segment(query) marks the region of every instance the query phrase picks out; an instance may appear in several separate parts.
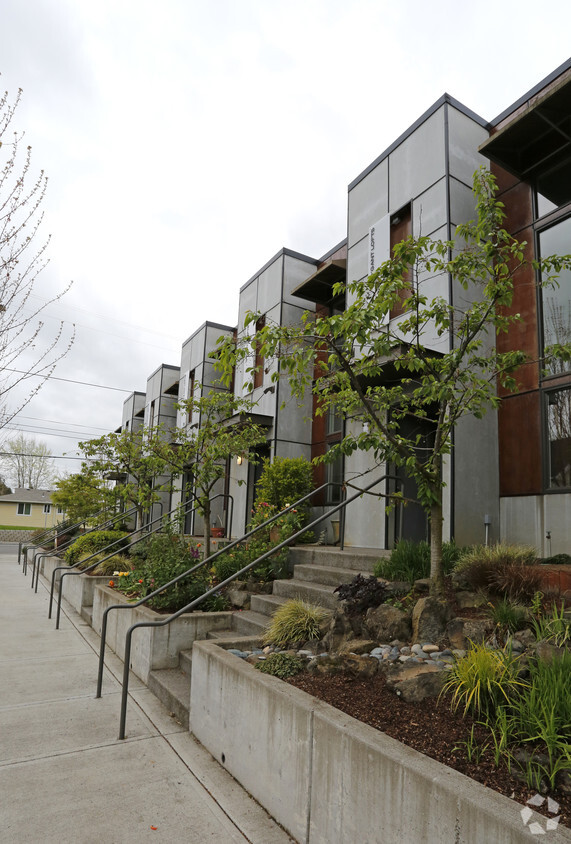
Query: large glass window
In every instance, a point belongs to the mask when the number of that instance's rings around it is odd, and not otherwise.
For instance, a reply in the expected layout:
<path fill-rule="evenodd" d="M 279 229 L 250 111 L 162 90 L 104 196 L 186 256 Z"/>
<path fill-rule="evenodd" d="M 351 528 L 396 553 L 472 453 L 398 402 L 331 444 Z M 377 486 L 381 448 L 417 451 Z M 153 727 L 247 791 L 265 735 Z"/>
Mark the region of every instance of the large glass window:
<path fill-rule="evenodd" d="M 564 487 L 571 487 L 571 388 L 568 388 L 547 393 L 547 426 L 549 443 L 548 458 L 548 488 L 558 489 Z"/>
<path fill-rule="evenodd" d="M 29 503 L 25 503 L 22 502 L 18 503 L 18 515 L 30 515 L 31 513 L 31 504 Z"/>
<path fill-rule="evenodd" d="M 562 270 L 558 280 L 558 286 L 542 288 L 543 310 L 543 339 L 544 349 L 555 343 L 567 343 L 571 341 L 571 272 Z M 554 254 L 565 255 L 571 253 L 571 218 L 567 218 L 559 223 L 539 233 L 541 256 L 547 256 Z M 569 364 L 555 362 L 548 367 L 551 374 L 558 374 L 569 370 Z"/>
<path fill-rule="evenodd" d="M 336 485 L 328 487 L 326 498 L 328 504 L 334 505 L 341 501 L 341 484 L 343 481 L 343 460 L 342 456 L 338 456 L 333 462 L 326 464 L 326 481 Z M 331 445 L 327 445 L 327 451 L 331 449 Z"/>

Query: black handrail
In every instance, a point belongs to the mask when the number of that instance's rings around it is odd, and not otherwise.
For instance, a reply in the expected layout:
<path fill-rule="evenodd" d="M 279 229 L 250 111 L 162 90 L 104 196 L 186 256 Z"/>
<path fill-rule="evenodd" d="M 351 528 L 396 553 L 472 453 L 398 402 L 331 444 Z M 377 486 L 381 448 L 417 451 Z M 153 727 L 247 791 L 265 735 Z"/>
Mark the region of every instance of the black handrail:
<path fill-rule="evenodd" d="M 129 540 L 129 547 L 132 547 L 147 538 L 151 534 L 160 530 L 162 526 L 164 518 L 175 513 L 178 508 L 174 508 L 165 515 L 161 516 L 145 525 L 135 529 L 131 532 L 90 555 L 82 560 L 79 560 L 71 566 L 60 566 L 53 569 L 51 582 L 48 618 L 51 618 L 52 607 L 56 573 L 62 571 L 58 586 L 58 594 L 56 620 L 56 629 L 59 629 L 59 625 L 63 584 L 62 583 L 63 577 L 70 575 L 78 575 L 90 572 L 103 562 L 115 556 L 117 549 L 86 567 L 78 571 L 74 571 L 80 564 L 84 564 L 91 559 L 112 548 L 122 542 Z M 159 527 L 154 531 L 142 532 L 159 522 Z M 137 533 L 141 534 L 138 538 L 132 539 Z"/>
<path fill-rule="evenodd" d="M 70 566 L 64 566 L 56 567 L 52 573 L 48 618 L 51 618 L 56 572 L 62 571 L 58 586 L 58 594 L 56 618 L 56 629 L 59 629 L 63 585 L 62 581 L 65 576 L 85 574 L 93 570 L 103 562 L 113 557 L 118 549 L 112 552 L 79 571 L 75 571 L 80 564 L 84 564 L 91 559 L 110 549 L 127 539 L 131 540 L 134 535 L 141 533 L 139 537 L 129 542 L 129 548 L 151 535 L 160 531 L 166 518 L 176 514 L 186 516 L 186 511 L 181 514 L 181 509 L 178 505 L 165 514 L 153 520 L 140 528 L 137 528 L 125 537 L 116 540 L 98 551 Z M 219 497 L 224 497 L 226 493 L 219 493 L 210 500 L 214 501 Z M 149 529 L 158 522 L 158 527 L 154 530 Z M 193 505 L 193 502 L 186 502 Z"/>
<path fill-rule="evenodd" d="M 231 538 L 232 533 L 234 506 L 234 497 L 229 493 L 219 493 L 209 500 L 211 502 L 221 497 L 230 500 L 230 508 L 225 509 L 224 511 L 226 515 L 224 528 L 225 534 L 228 538 Z M 194 496 L 194 503 L 191 509 L 185 513 L 185 516 L 192 515 L 198 508 L 196 503 L 197 499 Z M 205 526 L 205 531 L 211 527 L 209 526 Z M 230 515 L 228 518 L 228 510 L 229 509 Z M 183 529 L 182 534 L 186 533 Z"/>
<path fill-rule="evenodd" d="M 210 564 L 222 554 L 228 552 L 237 545 L 255 534 L 260 530 L 270 525 L 286 513 L 296 508 L 314 495 L 333 484 L 329 482 L 312 491 L 242 536 L 230 542 L 220 549 L 170 581 L 162 585 L 135 603 L 111 605 L 104 610 L 102 617 L 102 622 L 98 676 L 96 698 L 101 697 L 101 691 L 106 641 L 107 620 L 109 612 L 114 609 L 130 609 L 140 606 L 182 580 L 200 568 Z M 303 532 L 309 529 L 306 527 Z M 334 485 L 342 486 L 341 484 Z"/>
<path fill-rule="evenodd" d="M 120 513 L 116 514 L 112 517 L 107 518 L 102 522 L 90 529 L 87 533 L 103 529 L 107 525 L 111 525 L 115 522 L 121 520 L 135 512 L 137 508 L 133 508 L 125 513 Z M 36 573 L 36 560 L 41 557 L 50 556 L 48 552 L 40 550 L 34 553 L 33 561 L 32 580 L 31 587 L 34 588 L 34 576 Z M 59 534 L 61 536 L 74 531 L 84 525 L 85 527 L 85 520 L 71 524 L 64 531 Z M 55 549 L 56 551 L 60 552 L 67 549 L 75 540 L 75 536 L 71 536 L 67 542 Z M 103 508 L 88 518 L 93 519 L 105 512 L 107 508 Z M 39 573 L 39 562 L 35 585 L 35 592 L 37 592 Z M 26 555 L 26 564 L 27 562 L 27 553 Z"/>
<path fill-rule="evenodd" d="M 117 515 L 111 519 L 107 519 L 102 523 L 94 527 L 84 535 L 100 530 L 107 529 L 116 521 L 120 521 L 136 512 L 136 506 L 128 511 Z M 79 565 L 83 561 L 79 561 L 72 566 L 61 566 L 56 568 L 52 573 L 48 618 L 51 618 L 53 602 L 53 596 L 55 585 L 55 578 L 56 572 L 62 569 L 69 569 Z M 49 552 L 43 552 L 41 551 L 34 555 L 32 579 L 32 586 L 36 569 L 36 558 L 38 558 L 37 572 L 36 576 L 35 591 L 37 593 L 40 569 L 39 559 L 43 557 L 50 556 Z M 59 552 L 67 550 L 75 541 L 75 537 L 71 537 L 70 540 L 58 549 Z"/>
<path fill-rule="evenodd" d="M 123 677 L 119 735 L 119 740 L 125 739 L 125 730 L 129 677 L 132 632 L 136 629 L 143 627 L 159 627 L 166 626 L 186 612 L 194 608 L 209 596 L 214 594 L 276 552 L 291 544 L 298 538 L 328 518 L 334 513 L 340 510 L 344 510 L 347 506 L 382 481 L 390 477 L 399 480 L 395 475 L 383 475 L 348 498 L 346 498 L 316 519 L 292 535 L 275 546 L 239 571 L 235 573 L 207 591 L 184 607 L 162 621 L 149 621 L 137 622 L 127 630 L 125 642 Z M 334 484 L 330 482 L 315 490 L 313 494 L 324 487 Z M 291 506 L 296 506 L 305 500 L 306 496 Z M 290 508 L 277 515 L 284 515 Z M 131 608 L 138 604 L 130 604 Z M 343 484 L 341 489 L 346 490 Z"/>

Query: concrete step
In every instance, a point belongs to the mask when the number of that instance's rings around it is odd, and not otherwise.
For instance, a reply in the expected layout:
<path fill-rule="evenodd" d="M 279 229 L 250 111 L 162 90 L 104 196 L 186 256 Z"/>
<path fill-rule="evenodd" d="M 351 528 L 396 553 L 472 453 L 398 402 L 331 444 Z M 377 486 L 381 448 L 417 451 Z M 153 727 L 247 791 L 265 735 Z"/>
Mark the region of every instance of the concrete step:
<path fill-rule="evenodd" d="M 219 643 L 221 647 L 227 650 L 231 648 L 237 648 L 243 650 L 249 650 L 261 647 L 262 638 L 260 635 L 248 636 L 243 636 L 234 631 L 230 631 L 232 635 L 220 641 Z"/>
<path fill-rule="evenodd" d="M 207 635 L 207 639 L 212 640 L 216 640 L 222 642 L 235 637 L 236 635 L 236 631 L 229 628 L 225 629 L 209 631 Z"/>
<path fill-rule="evenodd" d="M 263 635 L 264 632 L 270 621 L 269 617 L 260 613 L 250 610 L 234 613 L 233 620 L 233 628 L 236 634 L 243 636 L 248 635 Z"/>
<path fill-rule="evenodd" d="M 251 609 L 256 612 L 266 616 L 271 617 L 274 613 L 287 599 L 276 595 L 251 595 Z"/>
<path fill-rule="evenodd" d="M 371 571 L 378 559 L 390 557 L 391 551 L 381 549 L 347 548 L 342 550 L 329 546 L 296 546 L 290 549 L 289 559 L 290 565 L 303 564 L 309 564 L 319 566 L 336 567 L 358 571 Z"/>
<path fill-rule="evenodd" d="M 92 621 L 93 610 L 93 606 L 83 606 L 81 609 L 81 617 L 91 626 L 93 626 Z"/>
<path fill-rule="evenodd" d="M 295 579 L 290 580 L 278 580 L 274 581 L 274 595 L 287 598 L 300 598 L 329 609 L 335 609 L 338 605 L 338 600 L 333 591 L 335 587 L 331 586 L 313 584 Z"/>
<path fill-rule="evenodd" d="M 294 578 L 298 580 L 337 587 L 341 584 L 349 583 L 354 579 L 356 575 L 361 574 L 365 577 L 370 577 L 372 574 L 372 570 L 358 571 L 354 569 L 346 569 L 319 565 L 301 564 L 296 564 L 294 568 Z"/>
<path fill-rule="evenodd" d="M 149 689 L 166 707 L 183 726 L 188 728 L 189 722 L 190 696 L 190 677 L 178 668 L 154 670 L 150 672 L 147 683 Z"/>
<path fill-rule="evenodd" d="M 191 676 L 192 662 L 192 651 L 190 648 L 189 650 L 179 651 L 179 666 L 181 671 L 185 674 L 190 677 Z"/>

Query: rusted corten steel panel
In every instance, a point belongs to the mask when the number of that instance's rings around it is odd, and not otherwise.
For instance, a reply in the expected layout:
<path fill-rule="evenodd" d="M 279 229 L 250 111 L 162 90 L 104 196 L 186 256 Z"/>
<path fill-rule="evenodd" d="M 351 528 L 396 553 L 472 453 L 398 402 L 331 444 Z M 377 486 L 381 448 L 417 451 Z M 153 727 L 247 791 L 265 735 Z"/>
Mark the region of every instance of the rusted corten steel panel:
<path fill-rule="evenodd" d="M 539 346 L 538 324 L 539 320 L 535 272 L 532 268 L 527 267 L 516 272 L 514 276 L 514 295 L 512 305 L 506 312 L 521 314 L 522 320 L 513 324 L 507 333 L 501 333 L 497 338 L 497 347 L 499 351 L 518 349 L 525 351 L 532 362 L 519 370 L 517 374 L 518 383 L 521 390 L 531 390 L 539 388 L 539 367 L 537 361 Z M 498 180 L 498 197 L 504 204 L 505 217 L 504 226 L 508 232 L 522 241 L 526 241 L 524 252 L 526 260 L 530 261 L 535 257 L 533 228 L 532 191 L 529 185 L 518 181 L 499 166 L 492 164 L 491 170 Z M 499 394 L 505 396 L 511 394 L 499 387 Z"/>
<path fill-rule="evenodd" d="M 541 405 L 539 391 L 505 397 L 500 407 L 499 416 L 500 496 L 539 494 L 542 488 L 541 453 L 540 447 L 541 437 Z"/>

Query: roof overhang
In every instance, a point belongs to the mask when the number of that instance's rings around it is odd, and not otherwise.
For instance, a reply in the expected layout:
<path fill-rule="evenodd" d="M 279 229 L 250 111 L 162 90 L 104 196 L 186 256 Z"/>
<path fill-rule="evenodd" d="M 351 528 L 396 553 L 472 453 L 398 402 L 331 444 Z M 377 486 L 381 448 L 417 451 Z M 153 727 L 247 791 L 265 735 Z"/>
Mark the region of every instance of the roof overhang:
<path fill-rule="evenodd" d="M 333 285 L 339 282 L 345 282 L 347 263 L 346 259 L 333 259 L 322 266 L 300 284 L 292 291 L 292 295 L 311 302 L 341 309 L 345 306 L 345 294 L 334 296 L 333 291 Z"/>
<path fill-rule="evenodd" d="M 228 418 L 221 423 L 223 427 L 231 427 L 253 423 L 263 428 L 270 428 L 274 422 L 274 418 L 268 415 L 252 413 L 253 412 L 241 412 L 243 413 L 238 413 Z"/>
<path fill-rule="evenodd" d="M 406 368 L 401 359 L 410 352 L 411 346 L 404 342 L 394 346 L 388 355 L 378 358 L 375 365 L 379 368 L 377 374 L 373 376 L 358 376 L 361 386 L 366 388 L 368 387 L 372 388 L 400 383 L 404 378 L 409 379 L 414 385 L 415 377 L 415 370 Z M 443 353 L 432 349 L 430 356 L 436 358 L 443 358 Z"/>
<path fill-rule="evenodd" d="M 521 180 L 535 185 L 540 193 L 558 206 L 571 200 L 571 77 L 568 76 L 545 93 L 529 101 L 527 108 L 510 123 L 488 138 L 479 148 L 480 153 L 510 172 Z"/>

